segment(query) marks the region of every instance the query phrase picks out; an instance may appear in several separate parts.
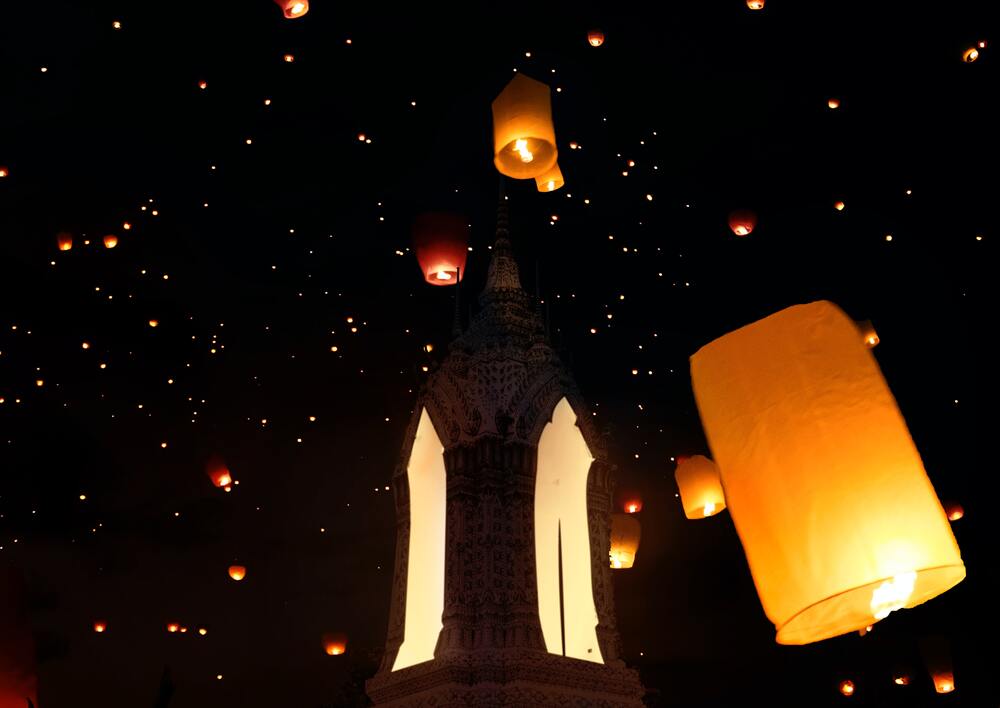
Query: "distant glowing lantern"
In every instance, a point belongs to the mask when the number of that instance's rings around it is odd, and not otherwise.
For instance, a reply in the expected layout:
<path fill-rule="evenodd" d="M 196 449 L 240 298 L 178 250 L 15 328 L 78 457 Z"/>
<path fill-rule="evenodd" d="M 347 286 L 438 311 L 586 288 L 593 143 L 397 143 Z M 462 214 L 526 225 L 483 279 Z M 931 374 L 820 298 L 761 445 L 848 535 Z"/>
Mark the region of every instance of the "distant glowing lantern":
<path fill-rule="evenodd" d="M 966 576 L 959 548 L 894 399 L 873 356 L 859 336 L 856 324 L 831 302 L 816 302 L 789 308 L 710 342 L 690 359 L 693 390 L 708 441 L 718 464 L 730 513 L 740 536 L 765 613 L 776 625 L 779 644 L 806 644 L 860 629 L 898 609 L 914 607 L 948 590 Z"/>
<path fill-rule="evenodd" d="M 556 162 L 557 152 L 554 126 L 552 121 L 550 87 L 519 72 L 492 103 L 494 139 L 494 163 L 500 173 L 516 179 L 531 179 L 546 173 Z"/>
<path fill-rule="evenodd" d="M 678 464 L 675 473 L 675 479 L 678 486 L 685 515 L 689 519 L 702 519 L 716 514 L 727 508 L 718 467 L 713 461 L 701 455 L 683 458 Z"/>
<path fill-rule="evenodd" d="M 284 62 L 288 63 L 292 63 L 296 60 L 293 54 L 288 53 L 283 56 L 283 58 Z"/>
<path fill-rule="evenodd" d="M 827 103 L 829 109 L 834 110 L 840 108 L 840 103 L 839 99 L 833 98 L 830 98 Z"/>
<path fill-rule="evenodd" d="M 550 192 L 558 190 L 564 186 L 564 180 L 561 171 L 557 162 L 545 173 L 535 178 L 536 186 L 539 192 Z"/>
<path fill-rule="evenodd" d="M 615 513 L 611 515 L 610 567 L 614 569 L 627 569 L 633 567 L 641 537 L 641 525 L 637 518 L 631 514 Z"/>
<path fill-rule="evenodd" d="M 845 208 L 845 202 L 841 201 L 836 201 L 834 204 L 834 208 L 838 211 L 843 211 Z"/>
<path fill-rule="evenodd" d="M 0 165 L 0 178 L 5 178 L 9 176 L 10 172 L 8 167 Z"/>
<path fill-rule="evenodd" d="M 764 9 L 765 4 L 765 0 L 747 0 L 746 4 L 749 9 L 754 10 L 760 10 Z"/>
<path fill-rule="evenodd" d="M 325 653 L 330 656 L 335 656 L 342 655 L 346 652 L 347 640 L 345 635 L 338 633 L 323 634 L 322 641 Z"/>
<path fill-rule="evenodd" d="M 150 319 L 148 322 L 148 326 L 152 328 L 154 328 L 158 327 L 159 322 L 155 319 Z"/>
<path fill-rule="evenodd" d="M 464 278 L 466 260 L 468 251 L 469 229 L 467 222 L 461 215 L 444 212 L 432 212 L 419 215 L 414 221 L 413 232 L 414 247 L 416 256 L 427 283 L 434 285 L 452 285 Z"/>
<path fill-rule="evenodd" d="M 73 239 L 71 234 L 64 232 L 62 232 L 57 235 L 57 246 L 60 251 L 68 251 L 72 249 L 73 245 Z"/>
<path fill-rule="evenodd" d="M 599 47 L 605 42 L 605 35 L 600 29 L 593 29 L 588 32 L 588 43 L 593 47 Z"/>
<path fill-rule="evenodd" d="M 219 456 L 212 456 L 206 464 L 206 472 L 214 485 L 220 488 L 225 488 L 231 486 L 233 482 L 232 476 L 224 461 Z"/>
<path fill-rule="evenodd" d="M 877 333 L 870 320 L 864 320 L 857 323 L 858 328 L 862 336 L 862 340 L 868 348 L 873 348 L 879 344 L 880 340 Z"/>
<path fill-rule="evenodd" d="M 275 0 L 276 4 L 282 9 L 285 18 L 289 19 L 293 19 L 301 17 L 307 13 L 309 9 L 309 4 L 308 0 Z"/>
<path fill-rule="evenodd" d="M 244 579 L 246 575 L 246 569 L 244 566 L 236 565 L 231 565 L 228 570 L 229 577 L 233 580 L 238 582 Z"/>
<path fill-rule="evenodd" d="M 735 235 L 740 236 L 747 236 L 753 231 L 757 223 L 757 217 L 754 212 L 747 210 L 738 210 L 731 213 L 729 217 L 729 226 Z"/>
<path fill-rule="evenodd" d="M 919 642 L 920 652 L 924 659 L 925 664 L 934 684 L 935 690 L 938 694 L 945 694 L 954 692 L 956 688 L 950 643 L 946 637 L 938 636 L 922 637 Z"/>
<path fill-rule="evenodd" d="M 96 633 L 104 633 L 107 628 L 107 623 L 103 621 L 95 621 L 93 625 L 93 631 Z"/>
<path fill-rule="evenodd" d="M 964 516 L 964 508 L 958 502 L 951 501 L 943 503 L 948 520 L 953 522 L 962 519 Z"/>
<path fill-rule="evenodd" d="M 971 63 L 976 61 L 979 57 L 979 53 L 978 49 L 974 47 L 970 47 L 964 51 L 962 56 L 963 60 L 967 63 Z"/>
<path fill-rule="evenodd" d="M 894 684 L 901 686 L 905 686 L 909 685 L 910 681 L 909 675 L 902 673 L 896 673 L 893 677 Z"/>
<path fill-rule="evenodd" d="M 845 680 L 840 682 L 839 686 L 839 690 L 842 695 L 847 696 L 852 696 L 855 691 L 855 686 L 852 680 Z"/>
<path fill-rule="evenodd" d="M 112 234 L 104 236 L 103 242 L 106 249 L 112 249 L 116 247 L 118 243 L 118 237 Z"/>
<path fill-rule="evenodd" d="M 166 628 L 168 633 L 177 633 L 181 626 L 177 623 L 168 623 Z"/>
<path fill-rule="evenodd" d="M 624 504 L 625 512 L 629 514 L 634 514 L 640 512 L 642 509 L 642 501 L 638 499 L 631 499 Z"/>

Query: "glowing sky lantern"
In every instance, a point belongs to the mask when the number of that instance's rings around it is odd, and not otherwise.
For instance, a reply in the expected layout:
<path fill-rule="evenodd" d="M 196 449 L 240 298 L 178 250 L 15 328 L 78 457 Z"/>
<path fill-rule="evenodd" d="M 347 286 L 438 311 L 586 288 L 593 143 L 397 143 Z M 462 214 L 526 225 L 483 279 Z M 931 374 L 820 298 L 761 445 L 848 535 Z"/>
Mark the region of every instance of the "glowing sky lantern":
<path fill-rule="evenodd" d="M 73 239 L 72 235 L 66 232 L 60 232 L 57 236 L 57 246 L 60 251 L 68 251 L 72 249 L 73 245 Z"/>
<path fill-rule="evenodd" d="M 9 176 L 10 172 L 9 168 L 5 166 L 1 165 L 0 166 L 0 178 L 5 178 Z"/>
<path fill-rule="evenodd" d="M 632 514 L 613 513 L 611 517 L 611 534 L 609 555 L 610 567 L 614 569 L 627 569 L 633 567 L 641 539 L 641 525 L 637 518 Z"/>
<path fill-rule="evenodd" d="M 934 685 L 936 693 L 945 694 L 955 692 L 956 686 L 951 649 L 949 640 L 943 636 L 928 636 L 920 639 L 919 644 L 920 652 Z"/>
<path fill-rule="evenodd" d="M 765 4 L 765 0 L 746 0 L 746 4 L 749 9 L 754 10 L 760 10 L 764 9 Z"/>
<path fill-rule="evenodd" d="M 964 518 L 964 508 L 957 502 L 953 501 L 949 501 L 944 503 L 945 512 L 949 521 L 954 522 Z"/>
<path fill-rule="evenodd" d="M 948 590 L 966 577 L 960 551 L 901 414 L 873 356 L 859 335 L 856 324 L 832 303 L 821 301 L 789 308 L 710 342 L 690 358 L 693 390 L 708 441 L 721 472 L 728 508 L 740 536 L 765 613 L 776 625 L 779 644 L 804 644 L 859 630 L 897 609 L 914 607 Z"/>
<path fill-rule="evenodd" d="M 118 244 L 118 239 L 116 235 L 111 234 L 104 236 L 103 241 L 105 248 L 110 249 L 115 248 Z"/>
<path fill-rule="evenodd" d="M 234 482 L 230 471 L 223 460 L 217 456 L 212 456 L 206 464 L 206 472 L 214 485 L 219 488 L 228 490 Z"/>
<path fill-rule="evenodd" d="M 868 348 L 873 348 L 879 344 L 880 340 L 876 331 L 870 320 L 858 321 L 857 325 L 862 337 L 863 341 Z"/>
<path fill-rule="evenodd" d="M 466 219 L 460 215 L 446 212 L 430 212 L 418 216 L 414 221 L 413 230 L 414 247 L 417 259 L 427 283 L 434 285 L 452 285 L 464 278 L 466 261 L 468 252 L 469 228 Z"/>
<path fill-rule="evenodd" d="M 171 622 L 166 625 L 167 633 L 177 633 L 180 628 L 180 624 Z"/>
<path fill-rule="evenodd" d="M 840 108 L 840 100 L 836 98 L 830 98 L 827 103 L 829 109 L 834 110 Z"/>
<path fill-rule="evenodd" d="M 246 575 L 246 567 L 239 565 L 233 565 L 228 568 L 228 574 L 231 579 L 238 582 L 244 579 Z"/>
<path fill-rule="evenodd" d="M 838 211 L 842 211 L 844 210 L 846 206 L 845 202 L 839 200 L 834 203 L 834 208 Z"/>
<path fill-rule="evenodd" d="M 500 173 L 516 179 L 531 179 L 546 173 L 557 161 L 556 139 L 551 110 L 551 92 L 549 86 L 519 72 L 495 99 L 492 105 L 494 140 L 494 163 Z"/>
<path fill-rule="evenodd" d="M 637 498 L 632 498 L 625 502 L 623 506 L 626 513 L 631 514 L 639 513 L 642 509 L 642 501 Z"/>
<path fill-rule="evenodd" d="M 593 29 L 588 32 L 588 43 L 593 47 L 600 47 L 605 42 L 605 34 L 599 29 Z"/>
<path fill-rule="evenodd" d="M 564 179 L 557 161 L 549 170 L 535 178 L 536 186 L 539 192 L 550 192 L 558 190 L 564 186 Z"/>
<path fill-rule="evenodd" d="M 309 4 L 308 0 L 275 0 L 275 2 L 282 10 L 285 18 L 290 19 L 298 18 L 304 16 L 309 10 Z"/>
<path fill-rule="evenodd" d="M 753 231 L 757 223 L 757 217 L 754 212 L 747 210 L 736 210 L 731 213 L 729 217 L 729 226 L 735 235 L 740 236 L 747 236 Z"/>
<path fill-rule="evenodd" d="M 322 642 L 325 653 L 330 656 L 337 656 L 342 655 L 346 652 L 347 642 L 347 636 L 341 633 L 329 633 L 323 635 Z"/>
<path fill-rule="evenodd" d="M 689 519 L 701 519 L 717 514 L 727 507 L 718 468 L 713 461 L 701 455 L 680 458 L 675 473 L 675 479 L 678 486 L 685 515 Z"/>
<path fill-rule="evenodd" d="M 855 691 L 855 686 L 852 680 L 844 680 L 839 683 L 838 688 L 841 694 L 845 696 L 852 696 Z"/>
<path fill-rule="evenodd" d="M 970 47 L 964 51 L 962 57 L 964 62 L 969 63 L 975 62 L 979 57 L 979 50 L 975 47 Z"/>
<path fill-rule="evenodd" d="M 107 628 L 107 623 L 102 620 L 98 620 L 93 623 L 93 631 L 96 633 L 104 633 Z"/>

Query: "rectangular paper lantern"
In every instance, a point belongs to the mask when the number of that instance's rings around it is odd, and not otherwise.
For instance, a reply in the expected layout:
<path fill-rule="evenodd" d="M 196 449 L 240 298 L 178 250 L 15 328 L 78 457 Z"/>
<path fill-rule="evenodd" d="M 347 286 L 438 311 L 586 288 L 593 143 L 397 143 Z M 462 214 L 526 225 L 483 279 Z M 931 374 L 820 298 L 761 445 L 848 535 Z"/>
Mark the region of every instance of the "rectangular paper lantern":
<path fill-rule="evenodd" d="M 928 478 L 904 420 L 874 358 L 851 319 L 831 302 L 817 302 L 790 308 L 721 337 L 702 348 L 691 359 L 692 384 L 703 425 L 722 478 L 727 503 L 745 551 L 765 613 L 776 625 L 779 644 L 805 644 L 860 629 L 898 609 L 913 607 L 951 588 L 965 577 L 965 569 L 949 523 Z"/>

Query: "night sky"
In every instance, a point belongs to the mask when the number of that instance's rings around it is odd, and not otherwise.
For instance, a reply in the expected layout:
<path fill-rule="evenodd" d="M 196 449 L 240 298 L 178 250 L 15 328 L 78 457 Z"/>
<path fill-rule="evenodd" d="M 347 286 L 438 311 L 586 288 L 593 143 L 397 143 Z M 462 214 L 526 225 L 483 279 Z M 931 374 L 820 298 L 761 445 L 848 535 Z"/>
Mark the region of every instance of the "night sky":
<path fill-rule="evenodd" d="M 987 705 L 997 695 L 996 668 L 1000 574 L 988 479 L 986 414 L 996 325 L 997 65 L 986 1 L 935 3 L 803 2 L 772 0 L 755 13 L 741 0 L 655 4 L 655 12 L 621 3 L 410 4 L 408 8 L 314 0 L 307 16 L 287 21 L 271 0 L 101 2 L 4 2 L 0 17 L 0 184 L 0 566 L 22 579 L 26 621 L 35 637 L 41 708 L 152 706 L 167 665 L 175 708 L 364 705 L 363 682 L 375 672 L 385 640 L 396 532 L 390 480 L 418 390 L 450 339 L 455 289 L 426 286 L 411 249 L 411 221 L 421 212 L 446 210 L 465 214 L 472 228 L 462 318 L 482 286 L 495 227 L 498 175 L 493 165 L 490 103 L 517 70 L 550 84 L 564 189 L 540 195 L 532 181 L 507 181 L 513 245 L 526 290 L 541 297 L 552 338 L 609 437 L 620 488 L 642 496 L 643 540 L 635 568 L 615 574 L 619 626 L 628 662 L 640 668 L 652 705 L 731 706 L 753 699 L 792 705 Z M 865 637 L 852 635 L 800 648 L 775 645 L 729 514 L 688 523 L 675 496 L 674 456 L 708 452 L 691 391 L 687 357 L 711 340 L 788 305 L 829 298 L 857 320 L 871 319 L 882 341 L 875 351 L 941 499 L 960 501 L 966 516 L 953 525 L 969 573 L 964 583 L 926 605 L 890 616 Z M 950 638 L 958 691 L 936 697 L 918 648 L 929 635 Z M 219 455 L 239 482 L 229 494 L 213 486 L 204 470 Z M 753 209 L 760 221 L 751 235 L 737 238 L 726 223 L 734 209 Z M 347 654 L 327 657 L 320 638 L 329 631 L 348 635 Z M 589 46 L 586 33 L 597 26 L 607 35 L 602 47 Z M 911 686 L 892 685 L 895 667 L 908 667 Z M 850 700 L 836 690 L 846 677 L 858 686 Z M 232 563 L 248 568 L 242 583 L 228 578 Z M 57 250 L 59 232 L 73 235 L 72 251 Z M 961 54 L 985 40 L 974 64 Z"/>

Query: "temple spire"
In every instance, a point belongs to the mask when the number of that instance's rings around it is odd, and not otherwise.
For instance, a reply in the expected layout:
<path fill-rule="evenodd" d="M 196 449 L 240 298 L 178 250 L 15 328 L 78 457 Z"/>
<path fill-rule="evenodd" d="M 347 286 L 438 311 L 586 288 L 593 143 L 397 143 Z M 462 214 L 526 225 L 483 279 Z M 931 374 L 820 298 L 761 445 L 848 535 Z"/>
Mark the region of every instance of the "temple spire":
<path fill-rule="evenodd" d="M 509 238 L 509 211 L 508 202 L 503 182 L 501 181 L 499 204 L 497 210 L 497 217 L 496 236 L 489 266 L 486 284 L 480 298 L 480 302 L 484 303 L 491 295 L 495 295 L 505 291 L 515 291 L 523 293 L 517 264 L 513 257 L 512 247 Z"/>

